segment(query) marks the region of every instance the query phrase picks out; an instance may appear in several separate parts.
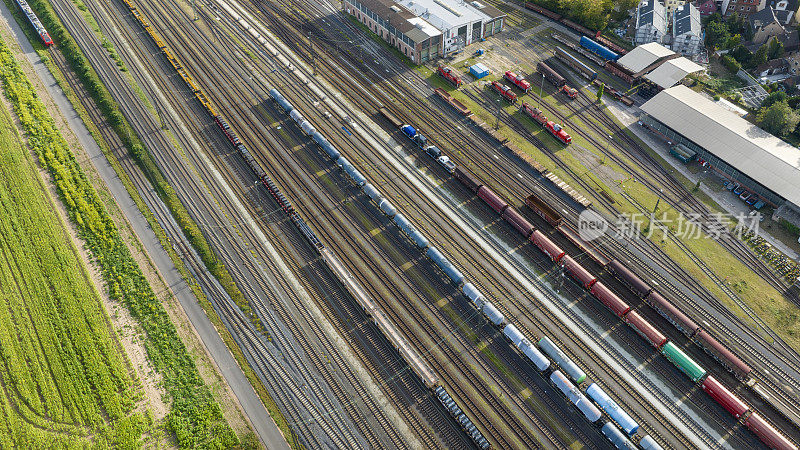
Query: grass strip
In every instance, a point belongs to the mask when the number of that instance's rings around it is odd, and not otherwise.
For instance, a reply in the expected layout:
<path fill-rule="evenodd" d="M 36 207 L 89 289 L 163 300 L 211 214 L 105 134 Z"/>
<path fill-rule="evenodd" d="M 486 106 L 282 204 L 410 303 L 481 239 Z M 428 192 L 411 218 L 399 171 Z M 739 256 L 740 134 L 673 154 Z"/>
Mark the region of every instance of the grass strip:
<path fill-rule="evenodd" d="M 220 408 L 203 382 L 193 361 L 179 337 L 176 329 L 121 238 L 117 228 L 47 111 L 10 51 L 4 44 L 0 43 L 0 78 L 28 139 L 30 147 L 35 151 L 41 164 L 52 176 L 57 192 L 78 232 L 97 263 L 110 297 L 123 303 L 146 332 L 145 345 L 149 359 L 162 376 L 165 389 L 171 397 L 172 405 L 166 419 L 166 426 L 175 436 L 180 447 L 229 447 L 238 444 L 238 439 L 222 416 Z"/>

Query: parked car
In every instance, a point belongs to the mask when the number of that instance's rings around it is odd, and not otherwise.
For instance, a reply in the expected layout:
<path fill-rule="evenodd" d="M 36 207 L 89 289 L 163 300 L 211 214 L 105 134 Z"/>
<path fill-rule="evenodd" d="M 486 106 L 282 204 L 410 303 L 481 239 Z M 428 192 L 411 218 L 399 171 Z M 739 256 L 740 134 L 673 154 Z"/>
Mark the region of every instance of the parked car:
<path fill-rule="evenodd" d="M 755 204 L 758 200 L 758 198 L 756 195 L 752 195 L 749 199 L 746 200 L 746 204 L 751 206 Z"/>
<path fill-rule="evenodd" d="M 448 156 L 444 155 L 443 155 L 438 158 L 437 157 L 437 162 L 441 165 L 450 173 L 454 173 L 456 166 L 449 158 Z"/>
<path fill-rule="evenodd" d="M 739 197 L 741 200 L 746 201 L 753 195 L 751 192 L 744 191 Z"/>
<path fill-rule="evenodd" d="M 432 145 L 428 147 L 425 150 L 426 153 L 433 158 L 438 158 L 441 154 L 441 150 L 437 147 Z"/>
<path fill-rule="evenodd" d="M 733 190 L 739 186 L 738 183 L 732 182 L 730 182 L 726 187 L 726 188 L 728 191 L 732 191 Z"/>
<path fill-rule="evenodd" d="M 737 184 L 733 191 L 733 192 L 735 195 L 739 195 L 743 193 L 745 189 L 744 187 Z"/>
<path fill-rule="evenodd" d="M 760 200 L 753 205 L 754 209 L 759 210 L 765 206 L 765 202 L 764 202 Z"/>

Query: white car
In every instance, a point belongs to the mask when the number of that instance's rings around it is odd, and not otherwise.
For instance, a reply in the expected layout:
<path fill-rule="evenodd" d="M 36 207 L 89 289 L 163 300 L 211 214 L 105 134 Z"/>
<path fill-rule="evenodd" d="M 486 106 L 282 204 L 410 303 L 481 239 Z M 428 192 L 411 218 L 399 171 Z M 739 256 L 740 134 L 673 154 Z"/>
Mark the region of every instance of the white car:
<path fill-rule="evenodd" d="M 450 160 L 448 156 L 444 155 L 443 155 L 438 158 L 437 157 L 437 162 L 441 165 L 450 173 L 454 173 L 456 167 L 454 163 Z"/>

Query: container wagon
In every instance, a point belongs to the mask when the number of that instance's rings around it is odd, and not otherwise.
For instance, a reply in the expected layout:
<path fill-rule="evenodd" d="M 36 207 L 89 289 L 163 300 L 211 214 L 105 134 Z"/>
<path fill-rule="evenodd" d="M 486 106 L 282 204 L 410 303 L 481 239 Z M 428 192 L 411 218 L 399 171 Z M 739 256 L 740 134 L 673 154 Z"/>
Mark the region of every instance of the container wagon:
<path fill-rule="evenodd" d="M 563 62 L 586 78 L 593 82 L 597 77 L 597 72 L 560 47 L 556 47 L 555 54 L 556 58 Z"/>
<path fill-rule="evenodd" d="M 586 36 L 582 36 L 580 39 L 580 46 L 596 54 L 602 58 L 607 60 L 614 61 L 618 60 L 621 56 L 619 54 L 591 39 Z"/>
<path fill-rule="evenodd" d="M 537 71 L 543 75 L 548 81 L 558 88 L 560 88 L 566 84 L 566 82 L 564 78 L 544 62 L 539 62 L 537 65 Z"/>

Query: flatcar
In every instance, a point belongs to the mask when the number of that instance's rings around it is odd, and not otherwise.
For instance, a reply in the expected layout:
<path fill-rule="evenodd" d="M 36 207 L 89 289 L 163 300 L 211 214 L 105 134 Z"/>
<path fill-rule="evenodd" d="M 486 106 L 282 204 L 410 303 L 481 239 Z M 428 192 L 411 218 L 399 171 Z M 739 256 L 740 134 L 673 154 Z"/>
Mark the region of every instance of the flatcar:
<path fill-rule="evenodd" d="M 380 114 L 384 116 L 394 127 L 399 129 L 403 124 L 402 123 L 394 114 L 389 111 L 384 107 L 381 107 L 379 110 Z"/>
<path fill-rule="evenodd" d="M 557 13 L 541 7 L 535 4 L 530 2 L 525 2 L 525 8 L 532 10 L 536 12 L 554 20 L 559 21 L 562 17 L 562 15 Z"/>
<path fill-rule="evenodd" d="M 577 232 L 569 226 L 563 223 L 557 227 L 558 232 L 569 240 L 583 253 L 602 266 L 606 266 L 610 261 L 603 251 L 587 242 L 583 240 Z"/>
<path fill-rule="evenodd" d="M 559 88 L 566 84 L 566 80 L 557 72 L 544 62 L 539 62 L 537 65 L 537 71 L 543 75 L 550 83 Z"/>
<path fill-rule="evenodd" d="M 592 69 L 562 48 L 557 46 L 555 50 L 555 54 L 556 58 L 563 62 L 586 78 L 592 81 L 596 79 L 598 75 L 596 71 Z"/>

